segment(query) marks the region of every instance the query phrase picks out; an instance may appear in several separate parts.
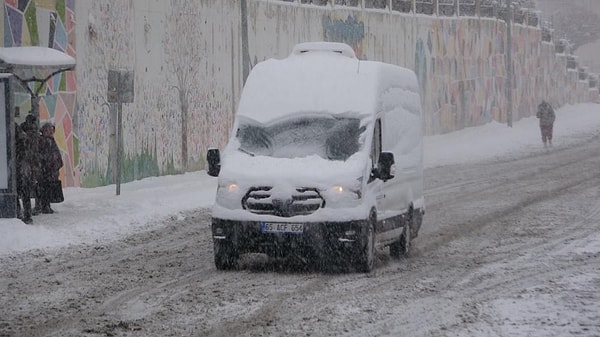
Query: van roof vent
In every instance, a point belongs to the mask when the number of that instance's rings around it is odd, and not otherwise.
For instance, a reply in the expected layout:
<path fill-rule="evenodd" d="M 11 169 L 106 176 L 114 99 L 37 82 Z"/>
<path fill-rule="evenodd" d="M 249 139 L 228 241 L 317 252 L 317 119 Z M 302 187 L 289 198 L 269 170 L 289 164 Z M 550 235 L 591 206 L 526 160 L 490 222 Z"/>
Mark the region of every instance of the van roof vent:
<path fill-rule="evenodd" d="M 326 52 L 335 53 L 351 58 L 357 58 L 352 48 L 348 45 L 343 43 L 331 42 L 304 42 L 296 45 L 293 49 L 292 54 L 297 55 L 301 55 L 306 53 L 317 52 Z"/>

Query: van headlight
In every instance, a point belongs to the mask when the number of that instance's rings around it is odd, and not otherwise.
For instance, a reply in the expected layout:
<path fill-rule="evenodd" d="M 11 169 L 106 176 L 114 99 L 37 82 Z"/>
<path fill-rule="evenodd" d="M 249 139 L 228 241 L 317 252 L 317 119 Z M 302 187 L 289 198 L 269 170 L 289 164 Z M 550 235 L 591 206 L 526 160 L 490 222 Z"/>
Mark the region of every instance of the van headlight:
<path fill-rule="evenodd" d="M 349 187 L 348 185 L 334 185 L 330 187 L 325 191 L 322 194 L 325 199 L 327 207 L 340 208 L 351 207 L 355 206 L 360 203 L 361 196 L 362 197 L 360 189 L 356 186 Z"/>
<path fill-rule="evenodd" d="M 226 182 L 222 183 L 219 183 L 217 190 L 216 199 L 216 203 L 221 206 L 230 209 L 239 209 L 242 207 L 241 202 L 243 195 L 242 190 L 239 185 L 234 182 Z"/>

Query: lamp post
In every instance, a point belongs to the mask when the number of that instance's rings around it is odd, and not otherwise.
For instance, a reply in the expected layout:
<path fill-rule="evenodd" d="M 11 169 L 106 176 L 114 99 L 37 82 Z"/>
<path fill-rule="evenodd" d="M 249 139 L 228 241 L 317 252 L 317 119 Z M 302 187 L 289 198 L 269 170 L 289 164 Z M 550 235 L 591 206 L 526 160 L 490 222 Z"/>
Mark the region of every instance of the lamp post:
<path fill-rule="evenodd" d="M 249 49 L 248 32 L 248 15 L 247 0 L 241 0 L 240 4 L 241 16 L 241 29 L 242 37 L 241 35 L 242 45 L 242 59 L 243 83 L 244 85 L 249 74 L 251 68 L 250 61 Z"/>
<path fill-rule="evenodd" d="M 507 28 L 506 39 L 506 65 L 507 69 L 506 71 L 507 77 L 506 82 L 507 108 L 508 106 L 507 117 L 507 126 L 512 127 L 513 118 L 512 85 L 513 70 L 512 69 L 512 6 L 510 0 L 506 0 L 507 5 L 506 24 Z"/>
<path fill-rule="evenodd" d="M 134 81 L 135 75 L 132 70 L 109 70 L 108 77 L 108 92 L 107 90 L 108 103 L 117 103 L 116 138 L 116 159 L 114 172 L 116 171 L 115 177 L 116 191 L 116 195 L 120 195 L 122 151 L 123 147 L 122 106 L 123 103 L 133 103 L 134 99 Z"/>

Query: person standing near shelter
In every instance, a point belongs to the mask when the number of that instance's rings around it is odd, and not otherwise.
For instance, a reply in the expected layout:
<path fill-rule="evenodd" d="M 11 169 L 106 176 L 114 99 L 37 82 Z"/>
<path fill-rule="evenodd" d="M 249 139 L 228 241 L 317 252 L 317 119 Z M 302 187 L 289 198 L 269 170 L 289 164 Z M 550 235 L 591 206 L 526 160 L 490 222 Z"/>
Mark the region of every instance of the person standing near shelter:
<path fill-rule="evenodd" d="M 539 125 L 540 127 L 542 140 L 545 148 L 549 145 L 552 146 L 553 129 L 553 125 L 555 120 L 555 114 L 554 110 L 550 104 L 544 100 L 538 105 L 538 108 L 536 116 L 539 120 Z"/>
<path fill-rule="evenodd" d="M 29 178 L 31 185 L 31 197 L 35 197 L 36 200 L 32 215 L 36 215 L 40 213 L 40 202 L 38 196 L 38 186 L 40 171 L 40 158 L 38 149 L 39 145 L 40 134 L 37 117 L 29 113 L 26 117 L 24 122 L 21 125 L 21 129 L 27 134 L 28 140 L 28 152 L 31 165 L 31 174 Z"/>
<path fill-rule="evenodd" d="M 39 186 L 40 184 L 40 192 L 41 212 L 45 214 L 55 213 L 50 206 L 51 201 L 50 196 L 52 192 L 52 182 L 55 182 L 59 180 L 59 171 L 63 164 L 62 156 L 54 138 L 55 126 L 50 122 L 46 122 L 41 129 L 41 136 L 39 146 L 41 172 Z"/>
<path fill-rule="evenodd" d="M 17 210 L 18 216 L 24 223 L 29 224 L 33 223 L 32 216 L 32 212 L 31 199 L 34 194 L 35 185 L 34 174 L 35 159 L 37 155 L 34 150 L 32 138 L 15 122 L 16 163 L 17 193 L 19 200 L 17 200 Z"/>

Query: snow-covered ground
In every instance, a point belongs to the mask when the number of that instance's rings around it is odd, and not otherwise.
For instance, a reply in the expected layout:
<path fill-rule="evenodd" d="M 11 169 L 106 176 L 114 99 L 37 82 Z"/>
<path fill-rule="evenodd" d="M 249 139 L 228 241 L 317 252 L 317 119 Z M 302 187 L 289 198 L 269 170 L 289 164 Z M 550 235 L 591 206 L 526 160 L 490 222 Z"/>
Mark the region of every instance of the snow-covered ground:
<path fill-rule="evenodd" d="M 255 336 L 259 335 L 314 336 L 570 336 L 600 336 L 600 232 L 599 168 L 600 104 L 579 104 L 558 109 L 554 135 L 554 148 L 547 152 L 542 146 L 536 117 L 519 120 L 512 128 L 496 123 L 425 138 L 426 194 L 427 214 L 412 257 L 395 262 L 379 251 L 377 266 L 372 274 L 271 273 L 248 270 L 220 272 L 213 267 L 208 210 L 214 200 L 217 180 L 201 172 L 141 180 L 121 185 L 121 196 L 115 196 L 115 185 L 92 189 L 66 188 L 64 203 L 53 205 L 56 214 L 35 216 L 33 225 L 26 225 L 15 219 L 0 219 L 0 335 L 88 336 L 107 335 L 148 336 Z"/>
<path fill-rule="evenodd" d="M 83 243 L 101 242 L 118 238 L 144 227 L 151 226 L 162 217 L 179 216 L 181 212 L 200 207 L 211 207 L 216 189 L 216 179 L 207 175 L 205 170 L 181 175 L 148 178 L 120 185 L 120 196 L 116 195 L 116 185 L 94 188 L 64 188 L 65 202 L 53 205 L 56 214 L 35 216 L 33 225 L 26 225 L 17 219 L 0 219 L 0 255 L 36 248 L 55 247 Z M 426 168 L 444 165 L 492 160 L 540 150 L 542 146 L 536 117 L 528 117 L 517 122 L 511 127 L 495 122 L 447 134 L 426 137 L 424 145 L 424 163 Z M 558 109 L 554 132 L 555 145 L 559 146 L 579 141 L 578 135 L 600 129 L 600 104 L 579 104 Z"/>

